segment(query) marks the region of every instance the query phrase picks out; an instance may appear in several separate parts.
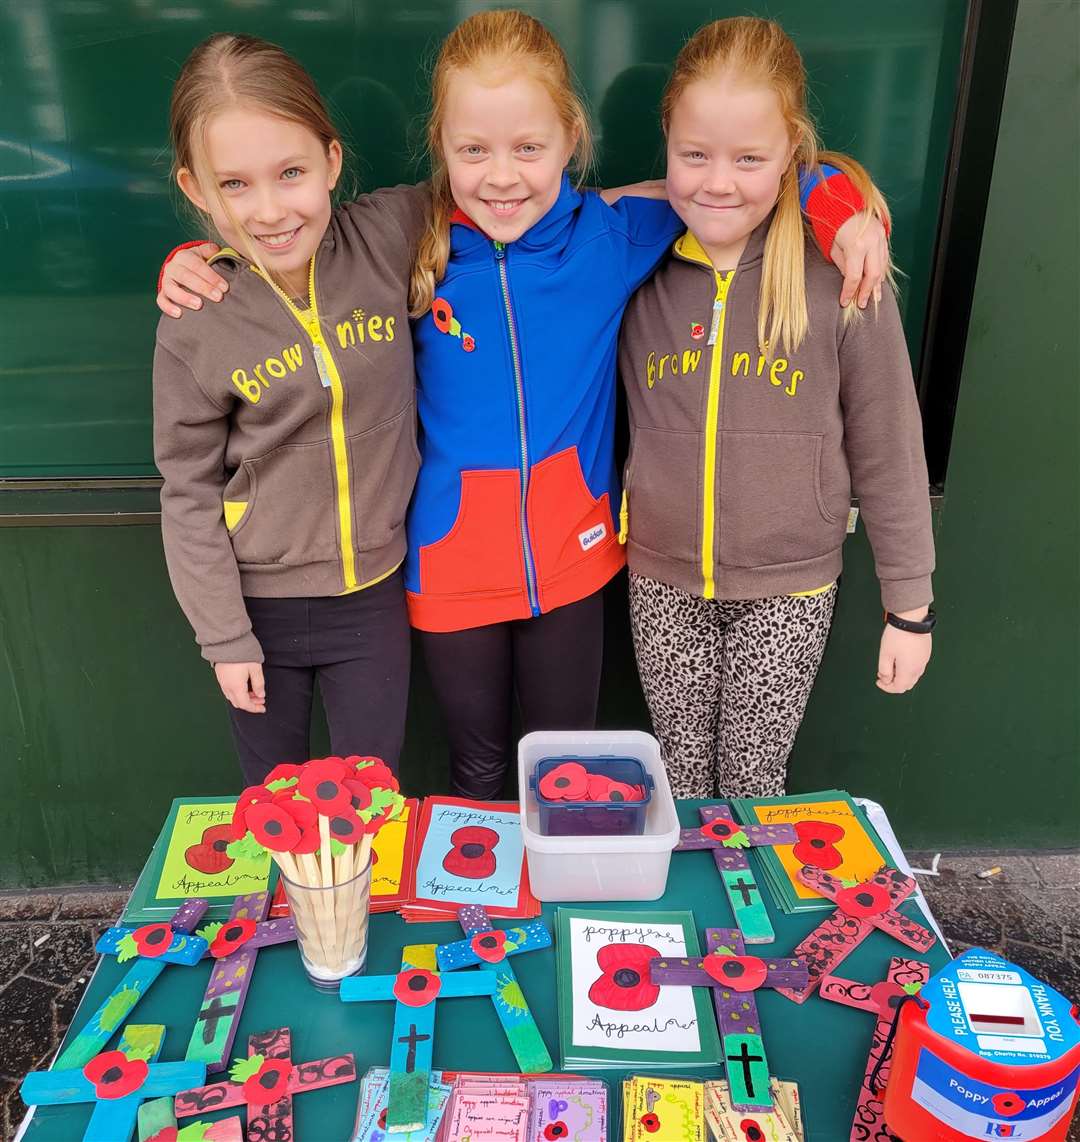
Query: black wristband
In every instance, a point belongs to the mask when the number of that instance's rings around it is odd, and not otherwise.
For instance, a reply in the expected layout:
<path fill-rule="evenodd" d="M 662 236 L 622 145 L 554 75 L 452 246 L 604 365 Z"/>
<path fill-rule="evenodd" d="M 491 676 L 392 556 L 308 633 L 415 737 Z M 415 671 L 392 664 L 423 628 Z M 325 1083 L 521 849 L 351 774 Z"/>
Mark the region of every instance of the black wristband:
<path fill-rule="evenodd" d="M 928 607 L 925 619 L 919 621 L 904 619 L 891 612 L 886 611 L 885 618 L 886 623 L 908 633 L 927 634 L 932 632 L 936 624 L 936 614 L 932 607 Z"/>

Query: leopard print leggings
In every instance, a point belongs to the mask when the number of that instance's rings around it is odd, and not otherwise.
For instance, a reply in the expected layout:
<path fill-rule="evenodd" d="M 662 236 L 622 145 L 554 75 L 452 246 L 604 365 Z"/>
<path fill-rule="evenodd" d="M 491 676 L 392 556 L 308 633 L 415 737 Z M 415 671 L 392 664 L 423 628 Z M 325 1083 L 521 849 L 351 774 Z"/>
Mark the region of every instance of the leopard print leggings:
<path fill-rule="evenodd" d="M 631 574 L 629 591 L 632 631 L 639 674 L 675 797 L 695 798 L 783 796 L 787 761 L 821 661 L 831 623 L 837 591 L 835 584 L 822 594 L 804 597 L 780 596 L 755 600 L 708 600 L 654 580 Z"/>

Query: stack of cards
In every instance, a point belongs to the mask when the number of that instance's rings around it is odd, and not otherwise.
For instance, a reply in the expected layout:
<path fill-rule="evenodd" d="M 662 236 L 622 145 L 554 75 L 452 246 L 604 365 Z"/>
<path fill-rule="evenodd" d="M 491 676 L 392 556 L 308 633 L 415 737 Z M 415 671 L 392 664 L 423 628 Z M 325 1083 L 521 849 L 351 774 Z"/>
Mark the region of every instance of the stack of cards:
<path fill-rule="evenodd" d="M 385 1068 L 371 1068 L 363 1078 L 358 1103 L 356 1120 L 350 1142 L 433 1142 L 438 1136 L 452 1088 L 450 1084 L 443 1081 L 441 1072 L 432 1070 L 429 1082 L 428 1119 L 423 1129 L 387 1134 L 386 1117 L 389 1093 L 389 1071 Z"/>
<path fill-rule="evenodd" d="M 843 790 L 828 790 L 822 792 L 759 800 L 733 799 L 731 805 L 735 818 L 745 824 L 785 824 L 794 826 L 799 839 L 794 845 L 765 846 L 754 850 L 774 901 L 784 914 L 830 909 L 836 905 L 797 880 L 797 872 L 806 865 L 814 865 L 841 879 L 863 881 L 883 866 L 895 867 L 895 863 L 864 813 Z"/>
<path fill-rule="evenodd" d="M 747 1138 L 753 1137 L 752 1128 L 757 1127 L 757 1137 L 774 1142 L 804 1142 L 805 1135 L 798 1087 L 796 1083 L 770 1078 L 770 1088 L 774 1105 L 774 1112 L 765 1114 L 733 1110 L 731 1106 L 728 1085 L 725 1079 L 705 1082 L 705 1114 L 711 1142 L 746 1142 Z"/>
<path fill-rule="evenodd" d="M 708 989 L 652 984 L 649 963 L 654 958 L 700 955 L 695 923 L 691 912 L 586 910 L 559 908 L 556 914 L 556 963 L 561 1065 L 568 1068 L 627 1067 L 667 1068 L 708 1066 L 720 1063 L 719 1038 Z"/>
<path fill-rule="evenodd" d="M 445 797 L 429 797 L 422 802 L 417 829 L 414 900 L 399 909 L 405 921 L 457 920 L 457 909 L 464 904 L 482 905 L 492 918 L 530 919 L 539 915 L 542 908 L 530 888 L 517 803 L 485 803 Z"/>
<path fill-rule="evenodd" d="M 452 1090 L 436 1142 L 461 1142 L 464 1138 L 478 1142 L 549 1142 L 553 1139 L 566 1139 L 575 1142 L 607 1142 L 607 1090 L 604 1083 L 575 1076 L 548 1076 L 529 1078 L 520 1075 L 459 1073 L 453 1076 Z M 451 1077 L 450 1072 L 443 1072 L 444 1081 Z"/>

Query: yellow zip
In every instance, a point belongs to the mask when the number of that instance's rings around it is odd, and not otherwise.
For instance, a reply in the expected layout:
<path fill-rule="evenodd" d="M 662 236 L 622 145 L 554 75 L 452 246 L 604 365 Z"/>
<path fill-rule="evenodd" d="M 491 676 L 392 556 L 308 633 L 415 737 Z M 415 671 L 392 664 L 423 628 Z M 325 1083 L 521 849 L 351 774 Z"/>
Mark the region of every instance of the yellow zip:
<path fill-rule="evenodd" d="M 344 391 L 339 372 L 321 331 L 315 288 L 315 256 L 309 264 L 309 306 L 306 318 L 297 308 L 290 297 L 271 279 L 264 276 L 254 264 L 251 269 L 268 282 L 312 341 L 315 360 L 320 379 L 331 391 L 331 439 L 336 481 L 341 556 L 346 594 L 361 587 L 356 578 L 352 533 L 351 502 L 348 468 L 348 459 L 344 426 Z"/>
<path fill-rule="evenodd" d="M 715 505 L 715 486 L 717 439 L 720 393 L 720 383 L 727 293 L 734 276 L 735 269 L 723 275 L 713 269 L 716 287 L 708 344 L 713 348 L 710 365 L 705 432 L 704 481 L 702 545 L 703 596 L 708 599 L 715 598 L 714 565 Z"/>

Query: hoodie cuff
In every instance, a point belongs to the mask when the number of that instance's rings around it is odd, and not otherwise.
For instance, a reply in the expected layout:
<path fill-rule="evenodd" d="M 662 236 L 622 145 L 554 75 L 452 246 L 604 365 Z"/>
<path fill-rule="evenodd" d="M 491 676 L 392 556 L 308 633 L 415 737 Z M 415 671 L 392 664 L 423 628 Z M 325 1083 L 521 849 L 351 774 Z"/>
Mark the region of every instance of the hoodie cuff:
<path fill-rule="evenodd" d="M 227 663 L 264 662 L 264 656 L 260 644 L 251 630 L 236 639 L 201 646 L 202 657 L 212 664 Z"/>
<path fill-rule="evenodd" d="M 880 584 L 881 588 L 881 599 L 885 610 L 895 613 L 907 611 L 929 606 L 934 601 L 930 575 L 904 580 L 882 580 Z"/>
<path fill-rule="evenodd" d="M 167 254 L 160 268 L 157 283 L 157 293 L 161 292 L 162 285 L 165 269 L 168 264 L 180 251 L 202 245 L 208 240 L 200 239 L 181 244 L 175 247 Z"/>

